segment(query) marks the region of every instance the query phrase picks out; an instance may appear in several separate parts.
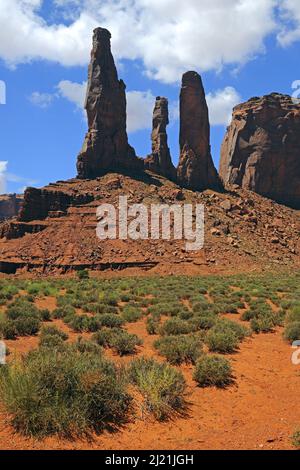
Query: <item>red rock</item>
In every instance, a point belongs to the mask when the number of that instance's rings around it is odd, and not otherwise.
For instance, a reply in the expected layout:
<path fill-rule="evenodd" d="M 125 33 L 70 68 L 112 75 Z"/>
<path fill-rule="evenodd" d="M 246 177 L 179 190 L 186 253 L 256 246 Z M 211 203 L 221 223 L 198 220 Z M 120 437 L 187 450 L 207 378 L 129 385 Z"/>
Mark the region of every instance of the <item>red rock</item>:
<path fill-rule="evenodd" d="M 254 98 L 234 108 L 232 122 L 227 131 L 221 150 L 220 175 L 225 184 L 238 184 L 241 188 L 249 189 L 264 196 L 295 208 L 300 208 L 300 105 L 294 102 L 290 96 L 274 93 L 260 98 Z"/>
<path fill-rule="evenodd" d="M 94 32 L 92 49 L 88 75 L 88 81 L 85 107 L 88 119 L 88 129 L 82 149 L 78 157 L 77 164 L 78 178 L 94 178 L 112 169 L 138 171 L 143 169 L 143 161 L 137 158 L 134 150 L 128 143 L 126 128 L 126 102 L 125 85 L 123 81 L 119 80 L 111 50 L 110 40 L 111 34 L 107 29 L 97 28 Z"/>
<path fill-rule="evenodd" d="M 5 194 L 0 196 L 0 220 L 5 220 L 11 218 L 16 217 L 20 209 L 21 205 L 23 201 L 23 196 L 18 195 L 14 194 Z"/>
<path fill-rule="evenodd" d="M 200 191 L 207 189 L 213 189 L 217 190 L 221 189 L 221 184 L 212 160 L 210 145 L 210 130 L 207 105 L 203 86 L 201 78 L 198 73 L 189 71 L 182 76 L 182 84 L 180 96 L 180 153 L 179 164 L 177 170 L 177 176 L 179 184 L 188 189 Z"/>
<path fill-rule="evenodd" d="M 144 160 L 145 168 L 172 180 L 176 180 L 176 170 L 172 163 L 170 152 L 168 144 L 166 128 L 169 123 L 168 104 L 168 100 L 163 97 L 158 97 L 157 96 L 153 113 L 153 125 L 151 137 L 152 141 L 152 154 Z"/>

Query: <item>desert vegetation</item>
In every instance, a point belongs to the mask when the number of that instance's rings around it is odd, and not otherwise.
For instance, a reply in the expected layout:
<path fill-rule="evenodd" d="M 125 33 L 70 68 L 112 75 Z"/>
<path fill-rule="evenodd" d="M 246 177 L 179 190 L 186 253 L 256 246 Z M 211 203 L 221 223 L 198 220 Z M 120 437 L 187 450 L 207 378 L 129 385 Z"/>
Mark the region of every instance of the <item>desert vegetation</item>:
<path fill-rule="evenodd" d="M 130 418 L 137 415 L 160 421 L 169 419 L 187 412 L 188 388 L 186 384 L 187 376 L 197 388 L 210 387 L 225 388 L 234 386 L 235 377 L 232 357 L 237 357 L 241 343 L 256 335 L 270 334 L 277 329 L 282 329 L 283 341 L 292 342 L 300 339 L 300 305 L 299 274 L 279 275 L 187 277 L 99 279 L 91 276 L 88 272 L 80 272 L 76 278 L 39 280 L 3 279 L 0 284 L 0 337 L 9 343 L 9 349 L 13 350 L 21 337 L 36 337 L 37 342 L 23 354 L 10 354 L 6 365 L 0 367 L 1 406 L 5 407 L 16 430 L 26 435 L 41 436 L 56 434 L 69 437 L 83 435 L 108 429 L 117 429 Z M 144 356 L 144 341 L 151 341 L 151 357 Z M 299 446 L 299 433 L 295 433 L 293 443 Z"/>

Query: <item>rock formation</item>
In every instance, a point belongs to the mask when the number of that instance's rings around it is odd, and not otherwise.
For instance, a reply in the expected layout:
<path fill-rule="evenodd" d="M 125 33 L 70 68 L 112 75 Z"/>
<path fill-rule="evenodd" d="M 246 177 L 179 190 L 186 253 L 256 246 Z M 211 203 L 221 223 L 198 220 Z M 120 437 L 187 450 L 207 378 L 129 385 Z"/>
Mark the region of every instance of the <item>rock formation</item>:
<path fill-rule="evenodd" d="M 189 189 L 201 191 L 209 188 L 219 190 L 221 187 L 220 181 L 212 160 L 210 148 L 210 130 L 207 105 L 203 86 L 201 78 L 198 73 L 189 71 L 183 75 L 180 97 L 180 153 L 179 164 L 177 170 L 177 176 L 179 184 Z"/>
<path fill-rule="evenodd" d="M 169 123 L 168 100 L 163 97 L 158 97 L 157 96 L 153 113 L 153 124 L 151 137 L 152 141 L 152 154 L 144 160 L 145 168 L 150 170 L 172 180 L 176 179 L 176 170 L 172 163 L 170 152 L 168 145 L 166 128 Z"/>
<path fill-rule="evenodd" d="M 126 102 L 125 85 L 123 81 L 118 79 L 117 71 L 111 51 L 110 40 L 111 36 L 108 30 L 98 27 L 94 32 L 92 49 L 88 75 L 88 81 L 85 105 L 88 119 L 88 129 L 83 146 L 77 161 L 78 178 L 94 178 L 113 168 L 124 169 L 135 171 L 143 168 L 143 161 L 137 158 L 134 150 L 128 143 L 126 128 Z"/>
<path fill-rule="evenodd" d="M 18 195 L 14 194 L 6 194 L 0 196 L 0 221 L 3 220 L 11 218 L 17 216 L 21 206 L 21 204 L 23 200 L 23 196 Z"/>
<path fill-rule="evenodd" d="M 233 113 L 233 119 L 225 137 L 221 151 L 220 174 L 225 184 L 235 184 L 295 208 L 300 208 L 300 104 L 295 103 L 290 96 L 275 93 L 259 98 L 252 98 L 247 102 L 235 107 Z"/>

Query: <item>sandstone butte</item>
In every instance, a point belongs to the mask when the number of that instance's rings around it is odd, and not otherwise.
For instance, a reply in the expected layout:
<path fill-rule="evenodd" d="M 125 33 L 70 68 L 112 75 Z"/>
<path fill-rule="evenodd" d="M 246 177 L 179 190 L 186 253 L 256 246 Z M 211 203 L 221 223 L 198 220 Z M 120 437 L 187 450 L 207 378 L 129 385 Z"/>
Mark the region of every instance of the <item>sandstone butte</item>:
<path fill-rule="evenodd" d="M 261 98 L 254 98 L 234 108 L 232 122 L 227 131 L 222 147 L 220 165 L 220 176 L 225 184 L 236 184 L 243 188 L 248 189 L 283 204 L 300 209 L 300 103 L 296 102 L 289 96 L 273 93 Z"/>

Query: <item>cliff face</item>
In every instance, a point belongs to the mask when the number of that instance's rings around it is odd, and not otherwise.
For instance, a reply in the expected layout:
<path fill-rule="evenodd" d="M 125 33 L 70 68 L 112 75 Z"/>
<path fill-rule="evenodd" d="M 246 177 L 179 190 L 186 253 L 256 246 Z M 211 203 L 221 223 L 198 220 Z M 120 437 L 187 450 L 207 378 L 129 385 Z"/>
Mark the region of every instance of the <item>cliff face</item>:
<path fill-rule="evenodd" d="M 134 149 L 128 143 L 126 128 L 126 102 L 125 85 L 123 81 L 118 79 L 117 71 L 111 51 L 110 40 L 111 36 L 108 30 L 101 28 L 94 29 L 92 53 L 88 74 L 88 82 L 85 106 L 88 119 L 88 129 L 83 146 L 77 161 L 78 178 L 94 178 L 102 174 L 107 170 L 115 168 L 123 168 L 136 171 L 143 169 L 143 162 L 136 157 Z"/>
<path fill-rule="evenodd" d="M 3 220 L 9 219 L 17 216 L 21 206 L 23 199 L 23 197 L 15 194 L 6 194 L 0 196 L 0 221 Z"/>
<path fill-rule="evenodd" d="M 210 130 L 208 112 L 204 89 L 200 75 L 195 72 L 188 72 L 183 75 L 180 96 L 180 157 L 177 172 L 178 181 L 182 186 L 192 190 L 196 190 L 201 191 L 207 189 L 221 189 L 220 181 L 212 160 L 210 148 Z"/>
<path fill-rule="evenodd" d="M 163 97 L 158 97 L 157 96 L 153 113 L 152 134 L 151 133 L 152 147 L 152 152 L 150 156 L 145 159 L 145 168 L 154 172 L 162 175 L 172 180 L 176 179 L 176 170 L 172 163 L 170 152 L 168 145 L 167 133 L 166 128 L 169 123 L 168 100 Z"/>
<path fill-rule="evenodd" d="M 235 184 L 295 208 L 300 208 L 300 105 L 294 102 L 290 96 L 275 93 L 259 98 L 254 98 L 234 108 L 232 122 L 227 131 L 221 150 L 220 175 L 225 184 Z"/>

